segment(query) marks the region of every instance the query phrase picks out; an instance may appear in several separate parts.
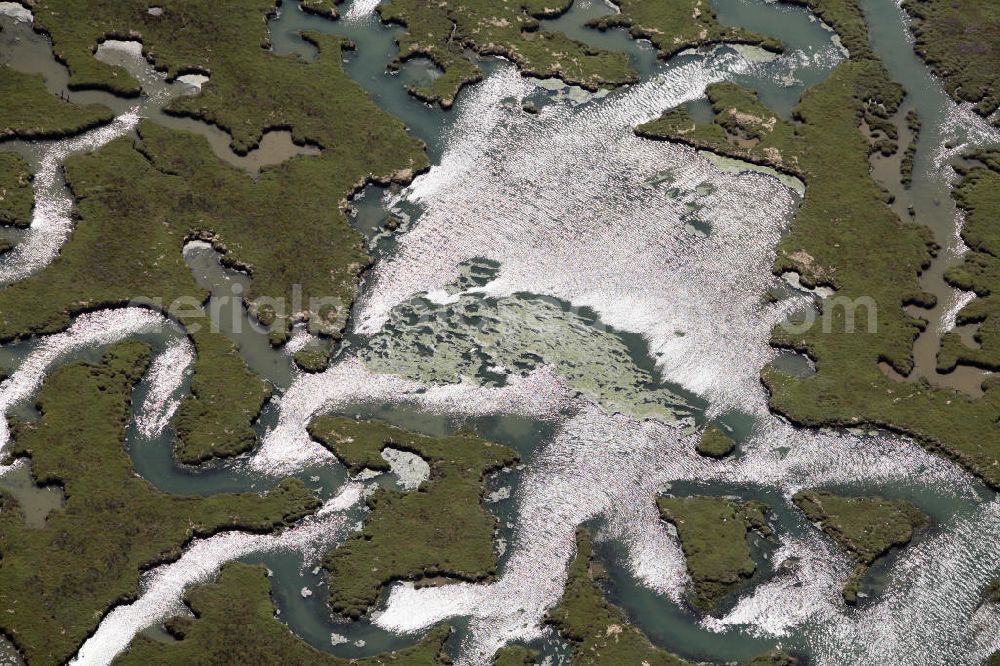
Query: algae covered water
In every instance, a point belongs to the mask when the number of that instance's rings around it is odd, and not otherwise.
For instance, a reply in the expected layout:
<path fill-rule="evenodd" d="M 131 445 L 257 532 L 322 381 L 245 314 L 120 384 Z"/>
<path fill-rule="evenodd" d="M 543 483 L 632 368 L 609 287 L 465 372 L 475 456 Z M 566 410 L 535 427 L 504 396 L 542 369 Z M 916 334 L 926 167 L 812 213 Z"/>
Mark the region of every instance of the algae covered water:
<path fill-rule="evenodd" d="M 784 54 L 724 45 L 690 51 L 660 62 L 651 46 L 618 29 L 599 31 L 585 24 L 614 10 L 599 0 L 580 1 L 542 25 L 598 48 L 625 52 L 641 79 L 632 86 L 597 93 L 523 76 L 507 61 L 487 60 L 485 79 L 463 91 L 448 112 L 415 100 L 406 87 L 431 81 L 440 72 L 420 58 L 389 73 L 401 29 L 380 23 L 368 3 L 354 0 L 334 22 L 286 1 L 268 24 L 272 50 L 311 59 L 316 49 L 299 34 L 310 31 L 347 36 L 355 45 L 346 55 L 346 71 L 427 146 L 433 167 L 406 188 L 367 186 L 351 203 L 352 222 L 367 238 L 376 263 L 364 278 L 349 329 L 322 374 L 303 373 L 291 362 L 291 348 L 273 348 L 237 305 L 213 309 L 212 301 L 247 289 L 247 276 L 222 267 L 210 245 L 190 242 L 183 253 L 199 285 L 212 293 L 206 307 L 255 373 L 267 379 L 274 395 L 255 424 L 262 445 L 248 454 L 201 469 L 184 468 L 172 456 L 171 406 L 190 389 L 191 352 L 177 330 L 148 331 L 150 312 L 86 321 L 64 338 L 26 342 L 0 349 L 0 365 L 15 372 L 1 392 L 23 387 L 4 407 L 23 410 L 45 372 L 129 336 L 150 341 L 163 366 L 137 387 L 127 445 L 137 473 L 166 491 L 189 494 L 270 488 L 283 475 L 296 474 L 326 502 L 317 515 L 276 536 L 226 533 L 193 542 L 178 560 L 147 572 L 142 597 L 110 612 L 77 656 L 80 663 L 107 663 L 140 631 L 164 639 L 157 627 L 180 610 L 184 589 L 212 578 L 222 563 L 234 557 L 268 566 L 280 619 L 310 644 L 344 657 L 363 657 L 412 644 L 442 621 L 455 628 L 447 649 L 457 663 L 486 664 L 503 644 L 527 643 L 551 663 L 567 663 L 568 647 L 543 620 L 561 596 L 578 525 L 594 528 L 608 596 L 657 644 L 694 661 L 742 662 L 778 646 L 816 663 L 960 663 L 996 650 L 1000 616 L 979 603 L 979 589 L 995 575 L 1000 506 L 992 493 L 958 467 L 895 435 L 879 432 L 798 429 L 771 414 L 758 375 L 770 363 L 807 375 L 800 357 L 779 356 L 768 344 L 770 330 L 791 312 L 814 305 L 815 294 L 789 287 L 771 272 L 776 244 L 790 224 L 803 195 L 788 182 L 741 164 L 723 166 L 688 147 L 639 139 L 632 128 L 679 104 L 705 115 L 704 88 L 725 79 L 749 86 L 774 112 L 788 119 L 801 94 L 824 79 L 845 55 L 831 31 L 802 7 L 747 0 L 717 0 L 713 5 L 722 24 L 743 26 L 784 41 Z M 305 431 L 312 416 L 329 413 L 376 418 L 427 434 L 444 435 L 466 428 L 518 450 L 522 464 L 488 479 L 486 507 L 498 517 L 496 580 L 427 587 L 395 583 L 366 620 L 347 623 L 330 614 L 318 557 L 357 529 L 371 484 L 396 485 L 399 475 L 353 476 Z M 996 141 L 997 136 L 951 102 L 912 51 L 902 17 L 892 0 L 866 0 L 874 48 L 909 92 L 903 111 L 916 108 L 923 122 L 910 191 L 898 187 L 891 167 L 875 162 L 875 175 L 898 194 L 896 208 L 931 227 L 945 252 L 923 279 L 940 296 L 931 335 L 953 325 L 955 295 L 940 280 L 948 261 L 960 251 L 944 162 L 964 146 Z M 683 603 L 688 577 L 675 531 L 660 519 L 654 497 L 664 492 L 761 500 L 770 507 L 778 544 L 754 544 L 754 583 L 714 617 L 700 617 Z M 852 566 L 789 502 L 795 491 L 814 486 L 912 501 L 931 517 L 931 525 L 905 551 L 894 552 L 868 575 L 858 608 L 844 607 L 839 591 Z M 147 99 L 147 109 L 112 107 L 207 136 L 220 157 L 251 173 L 308 150 L 278 132 L 254 159 L 228 154 L 227 138 L 206 125 L 165 116 Z M 723 461 L 708 461 L 693 451 L 699 430 L 710 419 L 737 439 L 739 453 Z M 33 513 L 58 509 L 60 497 L 23 488 L 24 465 L 6 474 L 3 487 L 29 496 Z M 49 86 L 66 86 L 45 48 L 12 65 L 46 70 Z M 11 147 L 41 161 L 54 144 L 39 142 Z M 1 266 L 19 272 L 26 265 L 8 257 Z M 53 177 L 52 200 L 68 196 Z"/>

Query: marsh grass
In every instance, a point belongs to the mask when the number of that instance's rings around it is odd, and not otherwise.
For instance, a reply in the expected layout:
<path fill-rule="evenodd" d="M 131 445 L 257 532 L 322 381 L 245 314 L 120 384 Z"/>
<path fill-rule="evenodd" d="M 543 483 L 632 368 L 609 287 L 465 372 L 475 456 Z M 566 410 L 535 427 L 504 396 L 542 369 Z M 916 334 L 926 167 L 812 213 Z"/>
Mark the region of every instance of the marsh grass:
<path fill-rule="evenodd" d="M 542 30 L 538 18 L 557 16 L 570 9 L 570 0 L 558 0 L 554 6 L 542 0 L 518 0 L 503 3 L 486 0 L 427 2 L 423 0 L 398 0 L 380 6 L 378 10 L 384 21 L 400 25 L 406 30 L 399 40 L 400 50 L 395 67 L 412 58 L 427 57 L 442 71 L 442 75 L 427 86 L 410 87 L 410 92 L 421 99 L 449 108 L 461 88 L 482 78 L 481 70 L 465 54 L 466 48 L 482 56 L 499 55 L 512 61 L 527 75 L 559 78 L 567 83 L 594 90 L 633 82 L 638 79 L 625 54 L 592 48 L 561 33 Z"/>
<path fill-rule="evenodd" d="M 956 167 L 961 175 L 953 193 L 959 207 L 966 215 L 960 236 L 970 250 L 962 256 L 962 262 L 948 269 L 944 278 L 955 288 L 974 292 L 978 297 L 957 313 L 956 319 L 958 324 L 977 324 L 975 339 L 979 347 L 973 350 L 964 345 L 957 333 L 951 331 L 942 338 L 942 349 L 938 359 L 938 367 L 945 371 L 953 369 L 960 363 L 993 371 L 1000 371 L 1000 258 L 1000 233 L 996 221 L 1000 213 L 1000 150 L 980 150 L 966 156 L 966 164 Z"/>
<path fill-rule="evenodd" d="M 732 453 L 735 449 L 735 443 L 733 439 L 727 435 L 715 424 L 709 424 L 705 429 L 696 447 L 696 451 L 701 455 L 713 458 L 723 458 Z"/>
<path fill-rule="evenodd" d="M 0 63 L 0 141 L 11 139 L 40 139 L 63 138 L 111 122 L 114 116 L 111 110 L 99 104 L 77 105 L 61 99 L 47 90 L 42 74 L 29 74 L 18 71 Z"/>
<path fill-rule="evenodd" d="M 518 454 L 511 449 L 468 434 L 431 438 L 373 421 L 358 421 L 342 417 L 319 417 L 310 424 L 310 433 L 334 453 L 354 474 L 365 468 L 388 472 L 389 464 L 379 455 L 386 446 L 410 452 L 422 457 L 430 466 L 430 477 L 416 491 L 404 492 L 380 488 L 368 500 L 369 513 L 361 531 L 325 557 L 323 565 L 329 573 L 330 602 L 334 611 L 355 619 L 365 614 L 385 586 L 394 580 L 417 580 L 441 577 L 475 581 L 494 576 L 497 565 L 493 543 L 496 520 L 482 505 L 483 482 L 487 473 L 518 462 Z"/>
<path fill-rule="evenodd" d="M 612 0 L 620 11 L 603 18 L 596 19 L 590 25 L 604 30 L 616 27 L 627 28 L 634 39 L 649 39 L 657 49 L 659 57 L 664 59 L 689 48 L 721 42 L 756 45 L 778 53 L 783 49 L 780 41 L 739 27 L 726 27 L 719 23 L 711 4 L 706 0 L 676 0 L 668 2 L 650 2 L 646 0 Z"/>
<path fill-rule="evenodd" d="M 209 240 L 223 255 L 223 263 L 246 270 L 253 279 L 245 297 L 252 313 L 269 329 L 273 345 L 285 342 L 292 320 L 308 320 L 311 330 L 330 335 L 340 334 L 356 292 L 358 275 L 371 262 L 360 235 L 349 226 L 343 211 L 350 194 L 367 181 L 407 180 L 427 165 L 421 142 L 409 136 L 400 122 L 379 109 L 342 68 L 341 51 L 348 43 L 335 37 L 309 36 L 321 53 L 316 63 L 276 55 L 267 50 L 265 16 L 276 8 L 272 1 L 243 0 L 209 3 L 187 0 L 163 3 L 161 12 L 150 15 L 148 3 L 129 0 L 75 2 L 41 0 L 32 6 L 37 27 L 50 33 L 57 56 L 69 66 L 71 88 L 101 88 L 125 95 L 138 94 L 138 84 L 125 70 L 94 59 L 93 48 L 107 36 L 142 41 L 147 58 L 171 77 L 194 71 L 211 74 L 199 95 L 177 101 L 167 110 L 213 123 L 232 133 L 234 150 L 244 153 L 256 145 L 267 128 L 288 128 L 295 142 L 322 147 L 321 156 L 291 159 L 253 178 L 219 161 L 200 137 L 142 122 L 135 146 L 131 136 L 115 141 L 96 153 L 71 157 L 66 164 L 67 182 L 77 202 L 79 223 L 58 257 L 46 270 L 0 292 L 0 339 L 7 340 L 63 330 L 77 312 L 138 302 L 162 309 L 187 328 L 198 353 L 191 393 L 177 413 L 177 459 L 190 464 L 247 451 L 256 441 L 251 425 L 270 392 L 263 381 L 249 373 L 230 341 L 206 329 L 199 306 L 209 296 L 194 283 L 180 253 L 186 239 Z M 271 303 L 308 303 L 304 310 L 277 312 Z M 180 299 L 189 307 L 170 309 Z"/>
<path fill-rule="evenodd" d="M 915 40 L 915 50 L 941 79 L 948 93 L 958 101 L 971 102 L 978 113 L 985 116 L 995 113 L 1000 106 L 1000 71 L 997 66 L 1000 61 L 1000 6 L 992 0 L 963 0 L 960 4 L 950 0 L 904 0 L 902 6 L 913 19 L 911 26 Z"/>

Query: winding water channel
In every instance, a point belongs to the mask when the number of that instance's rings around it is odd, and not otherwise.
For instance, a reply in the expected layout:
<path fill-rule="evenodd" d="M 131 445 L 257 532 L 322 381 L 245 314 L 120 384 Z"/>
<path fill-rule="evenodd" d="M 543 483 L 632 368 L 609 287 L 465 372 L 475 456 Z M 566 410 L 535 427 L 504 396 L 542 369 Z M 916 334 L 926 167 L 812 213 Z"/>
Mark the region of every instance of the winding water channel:
<path fill-rule="evenodd" d="M 714 81 L 734 80 L 753 88 L 782 117 L 845 56 L 830 31 L 803 8 L 750 0 L 716 0 L 719 20 L 779 37 L 788 49 L 780 58 L 722 45 L 658 62 L 652 49 L 618 29 L 600 33 L 584 23 L 611 10 L 599 0 L 577 0 L 570 12 L 542 24 L 595 46 L 625 51 L 642 77 L 638 84 L 597 96 L 553 82 L 526 79 L 505 61 L 488 61 L 486 80 L 463 91 L 449 112 L 420 103 L 405 92 L 407 84 L 435 74 L 419 60 L 387 73 L 399 29 L 381 25 L 370 2 L 349 2 L 336 22 L 309 13 L 287 0 L 268 24 L 274 52 L 316 57 L 299 32 L 310 30 L 349 36 L 357 48 L 345 54 L 348 73 L 427 145 L 434 167 L 403 190 L 369 186 L 355 199 L 353 221 L 370 240 L 376 267 L 366 276 L 348 334 L 324 374 L 304 374 L 247 321 L 241 307 L 205 305 L 248 363 L 276 389 L 256 425 L 263 443 L 250 454 L 195 470 L 175 463 L 169 417 L 189 388 L 193 350 L 180 331 L 151 311 L 135 308 L 81 315 L 68 332 L 0 348 L 0 366 L 14 372 L 0 387 L 0 408 L 30 418 L 31 398 L 50 369 L 129 337 L 149 341 L 157 357 L 136 392 L 127 445 L 137 473 L 166 491 L 193 494 L 271 487 L 282 475 L 297 475 L 326 502 L 318 514 L 276 537 L 227 532 L 192 544 L 180 559 L 145 574 L 141 599 L 112 611 L 76 657 L 79 663 L 108 663 L 141 630 L 155 637 L 162 621 L 185 610 L 180 600 L 186 587 L 212 579 L 222 562 L 235 558 L 267 564 L 281 620 L 309 643 L 342 656 L 364 656 L 411 644 L 429 627 L 446 620 L 457 629 L 448 646 L 458 664 L 487 664 L 498 646 L 524 641 L 563 664 L 567 648 L 540 620 L 561 595 L 578 524 L 595 525 L 611 596 L 654 641 L 687 658 L 717 661 L 746 660 L 778 644 L 820 663 L 968 663 L 1000 648 L 1000 613 L 979 603 L 980 589 L 995 575 L 1000 502 L 974 478 L 905 439 L 879 432 L 798 430 L 768 411 L 759 369 L 781 359 L 767 343 L 772 326 L 817 296 L 790 288 L 771 273 L 775 247 L 802 196 L 775 177 L 752 170 L 725 169 L 687 147 L 638 139 L 631 128 L 680 103 L 704 112 L 703 88 Z M 317 557 L 355 529 L 372 484 L 396 482 L 392 475 L 352 479 L 334 457 L 305 433 L 310 417 L 329 412 L 377 417 L 430 435 L 452 432 L 464 424 L 521 452 L 524 465 L 491 478 L 501 566 L 498 581 L 425 588 L 396 583 L 371 619 L 347 624 L 330 617 Z M 62 158 L 132 132 L 140 117 L 205 135 L 219 157 L 249 172 L 313 149 L 293 145 L 286 133 L 271 133 L 250 156 L 235 155 L 219 129 L 161 113 L 172 94 L 197 94 L 196 84 L 163 81 L 127 43 L 98 51 L 98 57 L 124 59 L 144 85 L 139 101 L 65 90 L 66 70 L 52 59 L 49 44 L 24 23 L 1 15 L 0 61 L 45 75 L 49 89 L 74 101 L 105 103 L 118 115 L 113 124 L 67 140 L 0 143 L 30 158 L 38 200 L 32 224 L 0 262 L 0 282 L 12 282 L 45 267 L 72 232 L 71 203 L 59 170 Z M 917 376 L 974 393 L 979 372 L 939 376 L 933 368 L 938 336 L 951 327 L 961 297 L 940 276 L 962 251 L 946 162 L 968 146 L 1000 141 L 996 132 L 949 99 L 913 53 L 903 18 L 893 0 L 864 0 L 876 51 L 909 93 L 898 120 L 912 107 L 923 120 L 911 189 L 899 185 L 898 162 L 874 163 L 875 177 L 896 196 L 896 210 L 932 227 L 943 252 L 921 279 L 940 304 L 922 315 L 934 323 L 916 344 Z M 665 489 L 678 494 L 723 494 L 763 500 L 772 508 L 780 546 L 759 552 L 760 581 L 719 618 L 701 619 L 680 604 L 687 576 L 676 536 L 660 519 L 653 498 Z M 839 591 L 853 565 L 790 504 L 792 493 L 815 486 L 908 499 L 925 511 L 933 522 L 906 550 L 886 557 L 865 580 L 863 604 L 845 609 Z M 429 337 L 441 347 L 470 304 L 491 324 L 471 329 L 498 362 L 530 351 L 544 360 L 528 372 L 470 370 L 446 354 L 422 355 Z M 223 268 L 211 247 L 191 242 L 184 255 L 197 281 L 216 298 L 245 289 L 247 276 Z M 25 483 L 26 464 L 0 469 L 0 486 L 17 495 L 37 521 L 62 501 Z M 709 417 L 723 424 L 739 441 L 738 455 L 710 462 L 693 452 L 700 427 Z M 588 366 L 575 350 L 620 349 Z M 404 222 L 395 235 L 380 228 L 390 214 Z M 406 311 L 422 312 L 421 327 L 407 327 Z M 525 99 L 540 110 L 525 114 Z"/>

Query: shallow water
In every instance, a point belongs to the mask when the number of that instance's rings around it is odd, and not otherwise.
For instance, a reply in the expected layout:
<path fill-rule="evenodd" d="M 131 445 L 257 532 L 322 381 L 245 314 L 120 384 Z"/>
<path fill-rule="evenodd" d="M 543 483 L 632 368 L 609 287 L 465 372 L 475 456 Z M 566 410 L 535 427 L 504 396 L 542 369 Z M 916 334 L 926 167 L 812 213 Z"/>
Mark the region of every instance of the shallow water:
<path fill-rule="evenodd" d="M 357 327 L 364 333 L 381 329 L 389 309 L 415 292 L 435 292 L 457 277 L 460 263 L 480 255 L 500 263 L 498 278 L 482 290 L 493 297 L 524 291 L 547 293 L 593 309 L 612 326 L 644 334 L 666 378 L 711 399 L 710 414 L 740 407 L 759 419 L 746 448 L 763 447 L 782 456 L 807 454 L 815 467 L 775 474 L 775 464 L 744 465 L 750 486 L 777 484 L 786 500 L 798 488 L 819 484 L 846 484 L 853 492 L 904 492 L 945 524 L 976 512 L 982 490 L 964 476 L 945 482 L 949 466 L 896 439 L 866 443 L 850 434 L 804 434 L 767 415 L 756 373 L 773 353 L 766 345 L 767 333 L 789 305 L 765 306 L 759 300 L 770 287 L 770 251 L 795 202 L 772 181 L 749 174 L 731 177 L 719 173 L 680 147 L 647 146 L 631 137 L 630 128 L 670 105 L 697 97 L 700 89 L 685 91 L 684 84 L 704 85 L 714 76 L 695 61 L 684 61 L 647 82 L 580 109 L 548 106 L 536 117 L 522 118 L 504 100 L 532 94 L 531 87 L 510 70 L 501 70 L 470 93 L 458 111 L 440 167 L 420 178 L 402 195 L 425 209 L 415 226 L 377 266 L 357 310 Z M 502 610 L 537 603 L 540 610 L 559 597 L 560 579 L 529 585 L 568 560 L 574 526 L 607 504 L 597 498 L 591 506 L 578 490 L 583 468 L 572 466 L 563 491 L 553 468 L 529 470 L 521 487 L 518 521 L 522 531 L 501 581 L 492 587 L 466 585 L 417 591 L 404 584 L 394 589 L 379 624 L 410 630 L 453 615 L 474 616 L 460 658 L 477 664 L 504 640 L 538 638 L 537 630 Z M 863 635 L 878 606 L 855 618 L 843 609 L 838 592 L 850 565 L 798 517 L 799 535 L 787 524 L 779 557 L 801 557 L 799 573 L 760 585 L 723 618 L 705 624 L 708 631 L 726 631 L 726 638 L 690 632 L 692 618 L 676 613 L 654 633 L 679 652 L 703 658 L 746 658 L 761 646 L 739 639 L 740 634 L 769 634 L 798 649 L 811 647 L 820 661 L 863 655 L 845 642 L 835 651 L 819 651 L 820 635 Z M 650 508 L 643 520 L 632 514 L 608 521 L 631 550 L 630 572 L 648 586 L 676 599 L 684 580 L 683 563 L 667 534 L 654 539 L 659 519 Z M 701 239 L 669 232 L 685 209 L 673 200 L 706 180 L 715 186 L 700 204 L 713 232 Z M 887 593 L 916 604 L 936 594 L 927 581 L 912 579 L 927 550 L 913 549 L 886 583 Z M 877 661 L 922 651 L 916 632 L 930 632 L 929 625 L 898 609 L 887 630 L 900 632 L 891 652 L 865 654 Z M 969 581 L 950 609 L 956 618 L 970 612 L 977 598 L 971 589 L 986 579 L 964 558 L 949 561 Z M 548 546 L 533 513 L 545 514 L 546 535 L 551 540 L 553 504 L 568 503 L 562 537 Z M 675 171 L 670 193 L 644 192 L 635 185 L 656 175 L 667 164 Z M 613 488 L 625 462 L 605 463 L 588 487 Z M 731 64 L 738 76 L 775 80 L 772 71 L 761 75 L 759 66 Z M 991 640 L 952 623 L 978 651 Z M 926 541 L 945 551 L 952 534 L 944 528 Z M 837 447 L 848 445 L 865 452 L 856 464 Z M 962 655 L 961 641 L 941 635 L 952 651 L 939 654 Z M 637 495 L 627 483 L 616 507 Z M 950 500 L 940 487 L 965 488 Z M 712 474 L 701 469 L 690 478 L 708 481 Z M 739 322 L 739 330 L 725 330 L 726 321 Z M 578 444 L 593 435 L 581 429 Z M 879 463 L 864 456 L 886 455 Z M 608 438 L 595 437 L 603 449 Z"/>
<path fill-rule="evenodd" d="M 9 140 L 0 142 L 0 150 L 17 152 L 26 159 L 34 175 L 32 184 L 35 199 L 30 228 L 16 233 L 5 233 L 4 237 L 17 243 L 12 250 L 0 255 L 0 285 L 16 282 L 41 270 L 55 259 L 61 247 L 70 237 L 74 224 L 72 198 L 65 183 L 62 165 L 71 155 L 93 151 L 114 140 L 133 134 L 141 119 L 149 119 L 167 127 L 201 134 L 221 159 L 255 176 L 266 166 L 282 162 L 294 156 L 319 154 L 316 147 L 295 145 L 287 131 L 272 131 L 265 134 L 259 147 L 245 155 L 237 155 L 230 147 L 231 137 L 219 128 L 201 121 L 168 115 L 162 110 L 177 96 L 198 94 L 200 77 L 186 76 L 170 83 L 143 58 L 140 43 L 133 41 L 104 40 L 94 55 L 105 63 L 122 66 L 141 83 L 142 91 L 138 98 L 128 100 L 100 91 L 72 91 L 68 89 L 68 70 L 54 58 L 49 40 L 31 29 L 30 23 L 0 11 L 0 63 L 24 72 L 41 74 L 49 91 L 71 102 L 83 104 L 96 103 L 110 108 L 116 116 L 112 122 L 75 136 L 51 140 Z"/>
<path fill-rule="evenodd" d="M 768 174 L 726 171 L 689 148 L 635 138 L 632 127 L 679 103 L 701 105 L 705 85 L 724 78 L 750 84 L 775 111 L 787 115 L 801 91 L 821 80 L 843 56 L 828 32 L 805 11 L 744 0 L 719 0 L 719 19 L 785 38 L 789 50 L 777 60 L 723 47 L 657 63 L 648 46 L 632 43 L 620 29 L 601 33 L 582 26 L 609 8 L 601 2 L 579 2 L 564 17 L 543 23 L 594 45 L 625 50 L 644 77 L 640 84 L 602 96 L 523 77 L 506 63 L 492 63 L 487 80 L 464 91 L 448 113 L 419 102 L 405 93 L 406 82 L 431 71 L 386 74 L 398 29 L 378 25 L 369 2 L 351 2 L 338 22 L 307 14 L 288 1 L 269 24 L 275 52 L 316 56 L 295 33 L 306 29 L 349 36 L 358 48 L 346 55 L 347 71 L 428 145 L 434 168 L 401 192 L 367 188 L 354 221 L 372 241 L 377 261 L 356 307 L 354 324 L 329 371 L 311 376 L 293 369 L 287 350 L 272 350 L 261 333 L 236 334 L 226 323 L 245 315 L 240 306 L 215 311 L 223 332 L 236 340 L 247 363 L 274 385 L 278 394 L 259 419 L 260 449 L 199 471 L 180 468 L 172 461 L 169 414 L 189 388 L 188 355 L 176 336 L 157 339 L 155 368 L 136 390 L 137 416 L 127 436 L 137 473 L 168 491 L 192 493 L 268 488 L 285 473 L 300 476 L 327 501 L 320 514 L 277 536 L 230 533 L 195 542 L 177 562 L 149 571 L 140 600 L 111 612 L 78 655 L 80 663 L 107 663 L 137 632 L 178 612 L 184 588 L 212 578 L 222 563 L 237 556 L 269 566 L 280 618 L 311 644 L 344 656 L 366 655 L 416 642 L 418 633 L 442 620 L 457 626 L 450 648 L 458 663 L 488 664 L 494 649 L 512 640 L 527 641 L 561 664 L 568 652 L 539 621 L 561 594 L 578 524 L 595 524 L 613 598 L 656 642 L 698 660 L 744 660 L 778 644 L 823 663 L 968 663 L 996 649 L 1000 615 L 978 604 L 981 585 L 996 574 L 997 499 L 957 467 L 903 439 L 879 433 L 799 430 L 769 414 L 758 371 L 777 356 L 767 343 L 770 330 L 792 310 L 812 305 L 815 296 L 791 289 L 769 272 L 775 246 L 795 210 L 799 194 Z M 396 583 L 370 622 L 340 624 L 327 614 L 322 572 L 311 573 L 319 555 L 354 529 L 364 492 L 393 478 L 354 480 L 304 429 L 313 415 L 328 412 L 379 418 L 435 435 L 463 425 L 518 449 L 525 465 L 488 481 L 489 506 L 499 518 L 500 579 L 492 583 L 419 589 Z M 762 553 L 762 578 L 718 618 L 699 618 L 679 604 L 688 578 L 676 536 L 659 518 L 654 497 L 661 492 L 740 495 L 769 503 L 780 545 Z M 792 493 L 815 486 L 910 499 L 931 516 L 933 525 L 909 548 L 887 559 L 866 581 L 873 598 L 847 610 L 839 591 L 853 565 L 790 504 Z M 428 331 L 385 326 L 399 306 L 423 298 L 431 318 L 460 302 L 516 304 L 530 322 L 539 298 L 561 306 L 525 336 L 515 331 L 493 342 L 491 363 L 529 339 L 540 362 L 504 374 L 495 366 L 442 375 L 440 363 L 411 362 Z M 911 95 L 924 120 L 913 193 L 919 221 L 934 222 L 942 238 L 954 237 L 954 213 L 936 214 L 932 192 L 945 193 L 940 174 L 946 132 L 966 132 L 979 142 L 991 136 L 941 97 L 938 117 L 931 114 L 935 83 L 900 45 L 902 23 L 891 0 L 868 0 L 866 9 L 895 31 L 873 33 L 894 77 L 930 86 Z M 738 439 L 737 453 L 721 462 L 695 454 L 696 429 L 607 401 L 602 391 L 622 370 L 665 385 L 699 423 L 714 417 Z M 12 408 L 28 399 L 47 369 L 106 339 L 82 339 L 44 357 L 45 339 L 0 352 L 0 364 L 19 370 L 0 393 Z M 246 287 L 245 276 L 219 267 L 214 251 L 194 246 L 185 254 L 200 283 L 217 298 Z M 565 335 L 565 322 L 623 352 L 613 359 L 567 355 L 545 337 Z M 481 325 L 467 312 L 430 331 L 431 336 L 480 335 Z M 387 208 L 408 218 L 396 234 L 381 234 Z M 470 259 L 496 266 L 484 279 L 467 282 Z M 807 373 L 801 362 L 785 359 L 786 371 Z M 541 107 L 537 116 L 520 109 L 525 98 Z"/>
<path fill-rule="evenodd" d="M 762 66 L 771 70 L 764 76 L 735 74 L 731 80 L 755 90 L 766 105 L 784 118 L 789 119 L 803 91 L 824 80 L 829 72 L 830 43 L 839 51 L 839 40 L 832 40 L 830 28 L 812 14 L 792 5 L 771 4 L 764 11 L 756 0 L 728 0 L 712 3 L 719 21 L 725 26 L 740 26 L 782 41 L 787 52 L 794 54 L 797 64 L 792 73 L 782 66 L 780 60 Z"/>
<path fill-rule="evenodd" d="M 0 476 L 0 489 L 12 495 L 18 502 L 24 515 L 25 524 L 29 527 L 40 528 L 44 526 L 46 518 L 50 512 L 62 508 L 64 504 L 64 494 L 60 488 L 53 486 L 38 487 L 33 478 L 29 461 L 19 461 L 14 464 L 12 469 Z"/>
<path fill-rule="evenodd" d="M 391 308 L 418 292 L 436 292 L 458 278 L 461 263 L 480 256 L 500 263 L 498 275 L 483 291 L 493 297 L 522 291 L 553 296 L 579 307 L 590 307 L 610 326 L 645 336 L 664 378 L 714 401 L 718 411 L 760 402 L 756 371 L 773 356 L 765 335 L 801 297 L 774 304 L 763 303 L 762 294 L 775 284 L 770 269 L 774 249 L 796 201 L 779 180 L 760 174 L 724 174 L 689 148 L 638 139 L 631 128 L 673 105 L 700 96 L 706 84 L 722 78 L 727 70 L 754 67 L 729 50 L 721 50 L 714 63 L 689 57 L 648 81 L 588 104 L 552 104 L 533 116 L 504 101 L 532 93 L 533 85 L 507 66 L 469 92 L 450 132 L 451 141 L 440 166 L 416 180 L 403 196 L 426 209 L 412 230 L 399 239 L 399 248 L 376 265 L 356 310 L 357 331 L 371 334 L 383 326 Z M 696 201 L 701 219 L 711 222 L 712 234 L 699 239 L 677 225 Z M 748 339 L 748 328 L 758 331 L 755 343 L 727 348 L 725 358 L 714 354 L 719 339 Z M 735 299 L 733 292 L 752 292 L 755 298 Z M 669 167 L 669 178 L 656 177 Z"/>

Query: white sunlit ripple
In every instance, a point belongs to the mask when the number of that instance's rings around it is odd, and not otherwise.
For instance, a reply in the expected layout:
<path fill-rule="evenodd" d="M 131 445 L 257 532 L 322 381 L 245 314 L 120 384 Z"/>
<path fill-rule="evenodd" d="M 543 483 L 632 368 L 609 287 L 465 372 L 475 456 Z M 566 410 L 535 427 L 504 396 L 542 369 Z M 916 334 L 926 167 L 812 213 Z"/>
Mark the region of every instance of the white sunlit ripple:
<path fill-rule="evenodd" d="M 605 324 L 644 335 L 664 377 L 711 399 L 715 410 L 738 406 L 752 411 L 761 405 L 756 373 L 775 353 L 767 344 L 767 333 L 799 299 L 766 305 L 761 296 L 775 280 L 770 271 L 775 248 L 795 201 L 779 180 L 762 174 L 726 175 L 685 147 L 637 138 L 632 127 L 683 101 L 701 95 L 705 86 L 734 69 L 742 71 L 754 66 L 725 49 L 709 59 L 694 59 L 631 89 L 582 106 L 550 105 L 533 117 L 502 101 L 527 95 L 534 87 L 509 67 L 494 74 L 465 98 L 460 118 L 452 130 L 442 164 L 416 180 L 407 196 L 426 210 L 400 242 L 399 251 L 377 265 L 357 311 L 359 331 L 372 334 L 384 324 L 392 307 L 415 293 L 439 290 L 457 277 L 459 262 L 481 256 L 500 262 L 499 276 L 485 288 L 491 296 L 521 291 L 554 296 L 597 311 Z M 695 238 L 680 221 L 691 202 L 704 208 L 697 214 L 712 225 L 708 237 Z M 700 195 L 698 187 L 709 182 L 715 191 Z M 742 341 L 719 349 L 718 339 Z M 652 184 L 670 170 L 669 182 Z"/>

